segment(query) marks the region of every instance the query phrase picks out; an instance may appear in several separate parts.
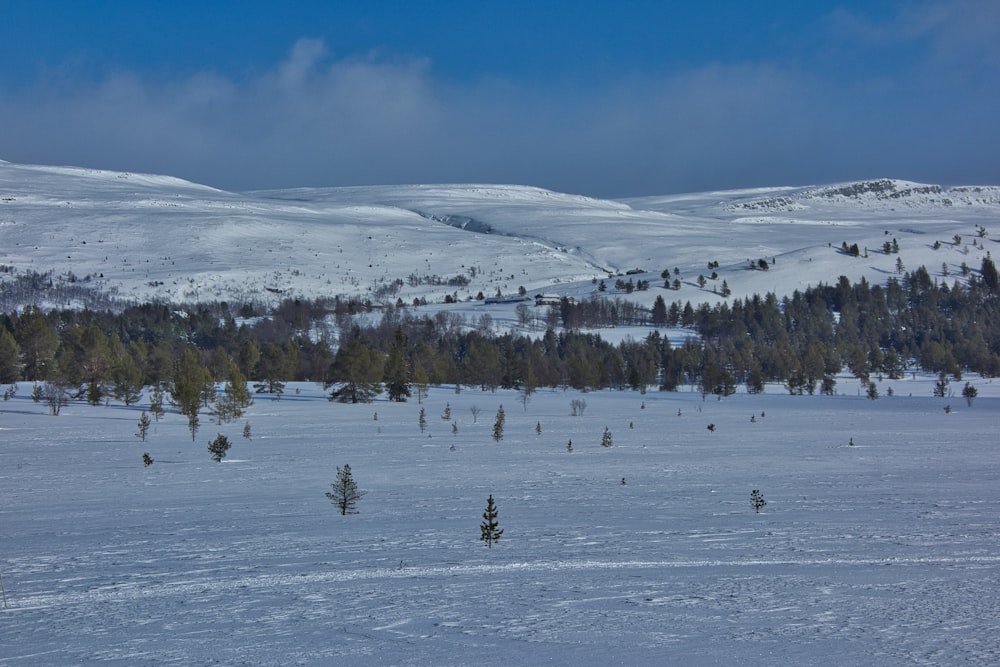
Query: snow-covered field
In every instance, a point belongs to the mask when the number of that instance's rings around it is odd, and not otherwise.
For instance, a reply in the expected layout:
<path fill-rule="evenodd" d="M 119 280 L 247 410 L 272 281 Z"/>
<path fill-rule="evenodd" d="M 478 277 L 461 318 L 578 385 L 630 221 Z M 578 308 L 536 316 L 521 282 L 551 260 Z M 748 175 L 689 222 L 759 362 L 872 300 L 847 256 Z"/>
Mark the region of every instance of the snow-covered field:
<path fill-rule="evenodd" d="M 142 443 L 135 435 L 140 407 L 70 405 L 56 418 L 30 399 L 30 385 L 0 407 L 0 564 L 9 607 L 0 612 L 0 665 L 118 664 L 375 665 L 645 664 L 650 665 L 994 665 L 1000 663 L 1000 520 L 1000 384 L 974 378 L 981 394 L 971 409 L 962 398 L 931 398 L 929 379 L 896 381 L 894 396 L 871 401 L 857 394 L 857 381 L 841 378 L 839 397 L 791 397 L 772 387 L 767 394 L 702 400 L 700 393 L 539 391 L 524 407 L 516 394 L 434 388 L 424 403 L 428 427 L 420 433 L 417 402 L 332 405 L 316 385 L 293 385 L 281 401 L 259 396 L 247 415 L 254 439 L 242 439 L 243 421 L 217 427 L 206 414 L 193 443 L 184 417 L 169 412 Z M 354 516 L 341 516 L 323 495 L 345 462 L 366 494 Z M 491 550 L 479 541 L 481 516 L 492 493 L 505 534 Z M 221 431 L 235 443 L 224 463 L 213 463 L 205 445 Z M 499 405 L 507 412 L 502 443 L 490 438 Z M 759 515 L 749 505 L 751 489 L 760 489 L 768 502 Z M 573 399 L 587 401 L 583 416 L 570 416 Z M 605 425 L 613 433 L 613 448 L 600 446 Z M 447 403 L 458 432 L 441 417 Z M 146 450 L 156 461 L 146 469 L 140 458 Z"/>

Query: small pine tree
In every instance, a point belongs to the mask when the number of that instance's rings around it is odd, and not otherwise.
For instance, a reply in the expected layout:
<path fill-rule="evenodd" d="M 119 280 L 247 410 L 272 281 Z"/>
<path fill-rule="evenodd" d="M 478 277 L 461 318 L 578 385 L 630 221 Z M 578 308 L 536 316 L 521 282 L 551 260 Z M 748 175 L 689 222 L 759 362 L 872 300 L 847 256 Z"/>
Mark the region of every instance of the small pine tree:
<path fill-rule="evenodd" d="M 505 422 L 505 413 L 501 404 L 496 415 L 492 436 L 496 442 L 500 442 L 503 438 L 503 434 Z"/>
<path fill-rule="evenodd" d="M 441 419 L 445 421 L 451 421 L 451 412 L 450 403 L 446 403 L 446 405 L 442 414 Z"/>
<path fill-rule="evenodd" d="M 978 395 L 978 391 L 976 387 L 972 385 L 967 381 L 962 392 L 963 397 L 967 400 L 967 405 L 971 408 L 975 399 Z"/>
<path fill-rule="evenodd" d="M 418 422 L 419 428 L 421 433 L 425 432 L 427 426 L 425 409 L 421 406 L 418 417 Z"/>
<path fill-rule="evenodd" d="M 932 394 L 936 397 L 946 397 L 948 390 L 948 381 L 945 373 L 943 371 L 939 373 L 938 379 L 935 383 Z"/>
<path fill-rule="evenodd" d="M 92 380 L 88 385 L 86 396 L 87 402 L 91 405 L 100 405 L 101 401 L 105 394 L 105 389 L 99 382 Z"/>
<path fill-rule="evenodd" d="M 867 398 L 871 400 L 876 400 L 879 396 L 877 385 L 873 382 L 869 382 L 866 393 Z"/>
<path fill-rule="evenodd" d="M 610 431 L 606 425 L 603 433 L 601 443 L 603 447 L 609 448 L 613 446 L 613 440 L 612 435 Z"/>
<path fill-rule="evenodd" d="M 762 508 L 767 504 L 762 493 L 757 489 L 753 489 L 751 493 L 750 503 L 756 513 L 759 513 Z"/>
<path fill-rule="evenodd" d="M 569 439 L 566 446 L 568 454 L 569 452 L 570 454 L 573 450 L 573 444 L 571 439 Z"/>
<path fill-rule="evenodd" d="M 140 438 L 142 442 L 145 442 L 146 438 L 151 422 L 151 421 L 147 413 L 143 411 L 140 416 L 137 426 L 138 426 L 138 431 L 135 435 Z"/>
<path fill-rule="evenodd" d="M 367 493 L 360 490 L 353 478 L 350 466 L 346 463 L 342 468 L 337 466 L 337 476 L 335 482 L 331 484 L 332 490 L 325 494 L 340 511 L 342 515 L 357 514 L 356 503 Z"/>
<path fill-rule="evenodd" d="M 149 467 L 154 461 L 148 452 L 144 452 L 142 456 L 142 460 L 144 464 L 144 466 Z"/>
<path fill-rule="evenodd" d="M 246 439 L 252 442 L 252 436 L 250 423 L 246 422 L 243 427 L 242 436 Z"/>
<path fill-rule="evenodd" d="M 188 427 L 191 434 L 192 443 L 195 439 L 195 437 L 200 424 L 198 414 L 188 414 Z"/>
<path fill-rule="evenodd" d="M 231 447 L 231 444 L 226 436 L 220 433 L 214 440 L 208 443 L 208 449 L 212 456 L 212 459 L 219 463 L 225 458 L 226 454 Z"/>
<path fill-rule="evenodd" d="M 158 384 L 153 387 L 150 396 L 150 411 L 157 422 L 164 414 L 163 404 L 164 396 L 163 392 L 160 386 Z"/>
<path fill-rule="evenodd" d="M 487 507 L 483 515 L 484 522 L 481 525 L 481 535 L 480 540 L 486 543 L 489 549 L 493 543 L 499 540 L 505 530 L 499 528 L 498 519 L 498 513 L 491 494 L 488 498 Z"/>
<path fill-rule="evenodd" d="M 538 422 L 537 420 L 535 429 L 536 435 L 541 435 L 542 430 L 541 425 L 539 420 Z"/>

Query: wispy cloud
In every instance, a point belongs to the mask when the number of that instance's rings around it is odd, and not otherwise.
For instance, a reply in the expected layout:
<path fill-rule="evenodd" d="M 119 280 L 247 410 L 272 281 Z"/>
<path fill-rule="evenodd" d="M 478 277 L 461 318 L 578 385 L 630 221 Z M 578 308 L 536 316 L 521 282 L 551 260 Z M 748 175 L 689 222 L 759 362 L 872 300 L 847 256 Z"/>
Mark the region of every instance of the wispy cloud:
<path fill-rule="evenodd" d="M 996 145 L 996 123 L 974 116 L 942 133 L 933 126 L 960 112 L 968 100 L 956 99 L 953 106 L 921 108 L 920 90 L 874 77 L 835 84 L 813 73 L 773 64 L 709 65 L 663 76 L 639 75 L 593 87 L 553 85 L 549 88 L 493 79 L 461 83 L 441 81 L 427 60 L 396 61 L 372 57 L 334 58 L 321 40 L 302 39 L 271 69 L 237 79 L 208 71 L 170 80 L 121 71 L 80 83 L 64 77 L 0 99 L 0 157 L 13 161 L 75 164 L 125 170 L 162 172 L 232 189 L 291 186 L 415 182 L 515 182 L 608 196 L 753 185 L 816 182 L 881 175 L 952 182 L 978 172 L 1000 182 L 988 145 Z"/>

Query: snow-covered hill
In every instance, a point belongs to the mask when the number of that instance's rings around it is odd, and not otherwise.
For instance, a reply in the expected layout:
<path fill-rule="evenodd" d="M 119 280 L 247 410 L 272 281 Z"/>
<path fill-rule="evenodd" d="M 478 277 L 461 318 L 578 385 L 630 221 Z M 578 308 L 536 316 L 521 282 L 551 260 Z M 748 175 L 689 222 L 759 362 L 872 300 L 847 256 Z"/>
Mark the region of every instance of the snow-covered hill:
<path fill-rule="evenodd" d="M 983 229 L 987 234 L 1000 213 L 1000 186 L 942 188 L 889 179 L 813 187 L 771 188 L 609 201 L 514 185 L 425 185 L 277 190 L 242 193 L 227 192 L 169 177 L 57 167 L 19 165 L 0 161 L 0 259 L 4 280 L 31 270 L 117 292 L 128 299 L 261 301 L 296 296 L 355 296 L 383 302 L 421 298 L 440 305 L 449 294 L 461 301 L 483 294 L 542 291 L 579 297 L 595 292 L 595 281 L 642 269 L 653 289 L 629 296 L 634 300 L 712 301 L 723 279 L 737 296 L 774 291 L 780 294 L 843 275 L 880 282 L 896 270 L 897 258 L 909 269 L 925 264 L 933 274 L 957 273 L 963 262 L 975 269 L 995 241 L 976 237 Z M 664 290 L 660 272 L 680 268 L 681 290 Z M 869 249 L 868 257 L 852 257 L 839 251 L 843 242 Z M 708 262 L 718 262 L 718 279 L 698 287 L 698 274 L 709 276 Z M 899 255 L 885 255 L 878 251 L 891 238 L 899 243 Z M 768 260 L 770 271 L 750 271 L 759 258 Z"/>

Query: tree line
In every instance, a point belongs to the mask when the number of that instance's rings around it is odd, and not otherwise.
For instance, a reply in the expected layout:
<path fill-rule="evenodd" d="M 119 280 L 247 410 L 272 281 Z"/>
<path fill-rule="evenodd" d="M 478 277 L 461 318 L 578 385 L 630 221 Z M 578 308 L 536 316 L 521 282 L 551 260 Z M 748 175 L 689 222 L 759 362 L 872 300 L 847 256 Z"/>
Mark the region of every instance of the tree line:
<path fill-rule="evenodd" d="M 113 396 L 129 404 L 143 387 L 163 387 L 190 412 L 197 388 L 234 380 L 251 383 L 258 392 L 280 393 L 287 381 L 315 381 L 328 386 L 332 399 L 364 403 L 383 391 L 393 400 L 407 400 L 413 387 L 446 384 L 531 391 L 538 387 L 676 389 L 682 385 L 697 385 L 706 393 L 727 394 L 744 385 L 749 392 L 762 391 L 765 383 L 782 382 L 792 393 L 834 392 L 835 376 L 845 368 L 866 383 L 873 375 L 895 378 L 918 368 L 960 379 L 964 371 L 1000 376 L 1000 292 L 995 264 L 987 256 L 979 272 L 948 283 L 934 279 L 924 267 L 888 279 L 884 285 L 841 280 L 779 297 L 772 293 L 710 304 L 665 303 L 660 296 L 652 309 L 619 300 L 565 301 L 549 310 L 545 333 L 536 337 L 494 331 L 488 314 L 472 325 L 462 317 L 442 312 L 427 316 L 418 309 L 387 307 L 374 325 L 357 325 L 352 316 L 371 307 L 356 302 L 288 300 L 265 316 L 244 308 L 232 313 L 225 303 L 190 307 L 145 304 L 121 310 L 44 310 L 31 306 L 0 317 L 0 384 L 19 381 L 62 382 L 75 396 L 97 404 Z M 692 335 L 675 347 L 656 330 L 643 339 L 611 344 L 586 328 L 609 325 L 632 323 L 691 328 Z M 331 320 L 339 332 L 336 347 L 327 334 Z"/>

